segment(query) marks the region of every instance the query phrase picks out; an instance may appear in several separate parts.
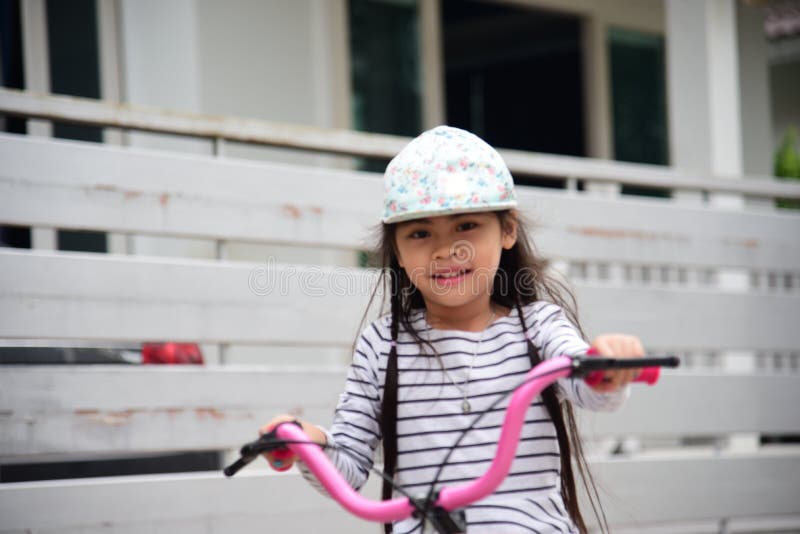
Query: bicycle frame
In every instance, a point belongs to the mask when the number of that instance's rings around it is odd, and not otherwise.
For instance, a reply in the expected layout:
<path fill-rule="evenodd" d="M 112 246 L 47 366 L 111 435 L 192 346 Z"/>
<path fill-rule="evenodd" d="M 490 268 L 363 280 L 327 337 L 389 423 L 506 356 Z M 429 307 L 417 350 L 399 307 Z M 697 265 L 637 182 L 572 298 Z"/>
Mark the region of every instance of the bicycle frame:
<path fill-rule="evenodd" d="M 422 510 L 455 511 L 492 494 L 507 476 L 515 456 L 526 412 L 533 399 L 550 384 L 563 377 L 597 377 L 592 374 L 603 369 L 643 367 L 637 379 L 651 384 L 657 382 L 660 366 L 678 366 L 677 357 L 619 359 L 596 357 L 587 358 L 561 356 L 542 362 L 529 371 L 524 382 L 514 391 L 507 408 L 495 457 L 488 469 L 480 478 L 458 486 L 441 488 L 432 503 L 412 501 L 408 496 L 384 501 L 378 501 L 366 498 L 353 489 L 336 468 L 320 446 L 312 442 L 298 425 L 281 423 L 273 431 L 278 440 L 303 460 L 329 494 L 351 513 L 365 520 L 387 523 L 407 518 Z M 260 447 L 255 442 L 242 448 L 242 458 L 224 471 L 229 477 L 269 447 Z"/>

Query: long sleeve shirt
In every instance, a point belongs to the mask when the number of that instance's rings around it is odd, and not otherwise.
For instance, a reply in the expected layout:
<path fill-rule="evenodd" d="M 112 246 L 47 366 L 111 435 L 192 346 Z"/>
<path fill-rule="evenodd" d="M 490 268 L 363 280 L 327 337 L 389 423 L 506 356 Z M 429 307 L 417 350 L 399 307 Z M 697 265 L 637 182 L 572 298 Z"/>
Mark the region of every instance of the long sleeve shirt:
<path fill-rule="evenodd" d="M 431 329 L 420 310 L 411 316 L 413 328 L 435 348 L 436 357 L 401 328 L 397 340 L 398 383 L 396 483 L 415 496 L 427 495 L 438 468 L 456 441 L 472 422 L 503 394 L 521 384 L 530 368 L 527 344 L 517 310 L 498 318 L 482 332 Z M 508 476 L 494 494 L 466 508 L 469 534 L 507 532 L 570 533 L 577 532 L 565 508 L 560 491 L 560 460 L 556 430 L 539 396 L 528 408 L 515 458 Z M 390 317 L 385 315 L 365 328 L 358 339 L 343 394 L 339 398 L 332 426 L 326 432 L 330 445 L 329 456 L 348 481 L 357 489 L 365 483 L 381 435 L 379 424 L 386 367 L 391 346 Z M 465 483 L 483 474 L 493 460 L 508 396 L 471 428 L 451 455 L 435 486 Z M 537 301 L 522 308 L 529 336 L 543 358 L 586 353 L 588 346 L 557 305 Z M 560 379 L 559 397 L 580 407 L 595 410 L 612 410 L 620 406 L 628 394 L 628 387 L 613 393 L 597 393 L 580 380 Z M 420 532 L 420 521 L 411 517 L 393 525 L 396 534 Z M 318 488 L 322 489 L 304 465 L 300 464 L 301 473 Z M 465 393 L 472 408 L 469 414 L 461 411 Z"/>

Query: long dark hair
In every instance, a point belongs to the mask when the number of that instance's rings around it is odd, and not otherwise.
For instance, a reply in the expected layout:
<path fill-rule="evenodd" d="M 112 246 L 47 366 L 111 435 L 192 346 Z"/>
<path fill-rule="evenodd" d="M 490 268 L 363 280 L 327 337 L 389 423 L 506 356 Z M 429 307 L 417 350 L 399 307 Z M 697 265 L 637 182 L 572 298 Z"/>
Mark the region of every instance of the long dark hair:
<path fill-rule="evenodd" d="M 493 282 L 492 302 L 517 311 L 527 338 L 528 353 L 532 367 L 541 361 L 539 351 L 530 340 L 522 309 L 525 305 L 542 300 L 559 305 L 584 337 L 577 316 L 577 306 L 574 296 L 565 283 L 548 273 L 549 262 L 537 255 L 525 229 L 525 224 L 517 211 L 496 211 L 503 232 L 513 232 L 516 221 L 517 240 L 513 247 L 502 252 L 498 269 Z M 377 239 L 378 245 L 373 261 L 381 267 L 378 283 L 370 301 L 370 306 L 380 290 L 390 293 L 391 333 L 392 343 L 388 359 L 380 424 L 383 442 L 384 472 L 390 479 L 394 477 L 397 459 L 397 383 L 398 379 L 396 342 L 401 327 L 422 345 L 430 345 L 411 325 L 411 316 L 414 311 L 426 308 L 423 298 L 399 264 L 395 248 L 396 224 L 383 224 L 379 229 Z M 541 397 L 557 432 L 561 464 L 560 475 L 562 499 L 572 520 L 582 534 L 588 531 L 579 507 L 575 476 L 572 462 L 573 458 L 589 497 L 590 504 L 603 532 L 608 532 L 608 526 L 600 505 L 597 489 L 585 459 L 571 403 L 558 401 L 556 386 L 552 384 L 542 392 Z M 384 500 L 392 498 L 392 485 L 384 480 L 382 494 Z M 391 523 L 383 526 L 386 533 L 392 533 Z"/>

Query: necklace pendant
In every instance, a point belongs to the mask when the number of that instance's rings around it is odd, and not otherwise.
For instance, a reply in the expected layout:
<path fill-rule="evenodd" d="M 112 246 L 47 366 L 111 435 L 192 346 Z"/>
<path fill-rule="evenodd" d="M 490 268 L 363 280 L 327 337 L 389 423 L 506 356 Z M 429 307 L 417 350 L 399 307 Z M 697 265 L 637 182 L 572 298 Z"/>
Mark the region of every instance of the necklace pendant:
<path fill-rule="evenodd" d="M 465 414 L 469 414 L 471 411 L 471 406 L 468 400 L 465 398 L 462 403 L 462 412 Z"/>

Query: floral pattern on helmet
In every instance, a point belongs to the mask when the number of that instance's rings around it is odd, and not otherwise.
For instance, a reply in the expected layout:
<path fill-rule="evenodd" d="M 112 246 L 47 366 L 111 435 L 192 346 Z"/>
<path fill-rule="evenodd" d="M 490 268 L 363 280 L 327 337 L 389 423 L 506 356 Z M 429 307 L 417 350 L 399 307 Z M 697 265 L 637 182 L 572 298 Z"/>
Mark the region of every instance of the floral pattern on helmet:
<path fill-rule="evenodd" d="M 492 211 L 512 208 L 517 206 L 512 176 L 498 152 L 479 137 L 467 131 L 447 126 L 439 126 L 423 133 L 409 143 L 389 164 L 384 174 L 384 209 L 382 219 L 383 223 L 395 223 L 425 217 L 477 211 Z"/>

